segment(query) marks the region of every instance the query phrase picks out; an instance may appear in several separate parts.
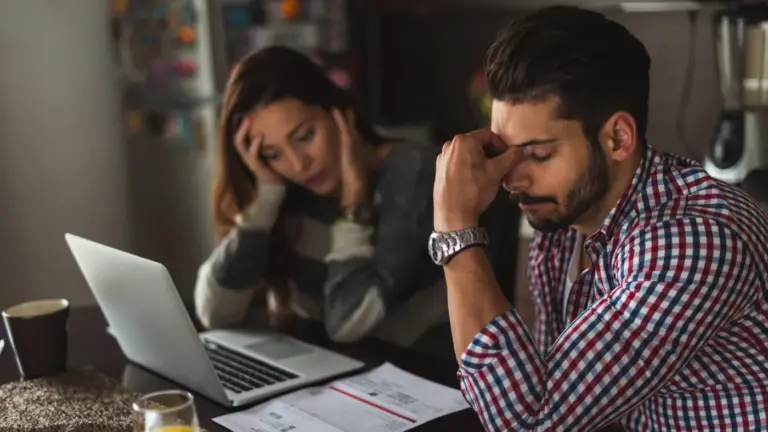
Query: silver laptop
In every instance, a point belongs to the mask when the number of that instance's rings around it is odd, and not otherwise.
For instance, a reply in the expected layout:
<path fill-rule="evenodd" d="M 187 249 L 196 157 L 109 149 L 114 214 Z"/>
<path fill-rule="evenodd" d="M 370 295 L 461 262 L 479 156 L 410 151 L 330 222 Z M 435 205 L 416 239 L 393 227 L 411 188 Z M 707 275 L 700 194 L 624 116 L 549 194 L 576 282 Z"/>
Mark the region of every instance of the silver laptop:
<path fill-rule="evenodd" d="M 264 331 L 216 330 L 197 333 L 174 284 L 164 265 L 67 233 L 65 238 L 115 337 L 127 358 L 225 406 L 239 406 L 264 399 L 275 394 L 346 373 L 364 367 L 363 363 L 324 349 L 275 332 Z"/>

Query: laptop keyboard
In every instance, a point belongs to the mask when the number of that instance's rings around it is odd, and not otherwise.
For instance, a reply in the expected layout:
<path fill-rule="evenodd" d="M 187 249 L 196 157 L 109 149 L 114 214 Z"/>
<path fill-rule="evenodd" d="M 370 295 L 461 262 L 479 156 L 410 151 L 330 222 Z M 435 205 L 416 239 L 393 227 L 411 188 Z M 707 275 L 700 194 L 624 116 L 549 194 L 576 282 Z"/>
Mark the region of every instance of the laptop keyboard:
<path fill-rule="evenodd" d="M 235 393 L 241 393 L 265 387 L 293 379 L 299 376 L 251 357 L 245 356 L 237 352 L 204 340 L 204 345 L 213 364 L 215 370 L 224 388 Z"/>

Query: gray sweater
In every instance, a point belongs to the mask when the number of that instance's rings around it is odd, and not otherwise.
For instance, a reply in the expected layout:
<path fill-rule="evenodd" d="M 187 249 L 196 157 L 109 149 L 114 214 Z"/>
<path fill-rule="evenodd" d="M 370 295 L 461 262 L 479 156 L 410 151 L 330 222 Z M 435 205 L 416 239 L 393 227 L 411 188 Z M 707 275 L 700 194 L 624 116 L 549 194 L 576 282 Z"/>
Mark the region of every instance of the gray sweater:
<path fill-rule="evenodd" d="M 254 295 L 272 263 L 270 240 L 278 229 L 284 230 L 279 238 L 288 239 L 285 266 L 290 269 L 286 274 L 291 292 L 291 308 L 303 317 L 323 321 L 331 339 L 338 341 L 353 341 L 370 334 L 402 345 L 410 345 L 429 328 L 445 319 L 446 303 L 444 282 L 441 269 L 433 264 L 428 257 L 426 245 L 433 226 L 432 196 L 436 157 L 441 147 L 402 142 L 395 144 L 372 178 L 375 218 L 371 226 L 348 223 L 333 224 L 340 215 L 338 199 L 318 197 L 294 186 L 260 185 L 257 197 L 237 218 L 237 226 L 217 247 L 200 268 L 195 291 L 196 312 L 205 327 L 220 327 L 238 323 L 248 313 Z"/>

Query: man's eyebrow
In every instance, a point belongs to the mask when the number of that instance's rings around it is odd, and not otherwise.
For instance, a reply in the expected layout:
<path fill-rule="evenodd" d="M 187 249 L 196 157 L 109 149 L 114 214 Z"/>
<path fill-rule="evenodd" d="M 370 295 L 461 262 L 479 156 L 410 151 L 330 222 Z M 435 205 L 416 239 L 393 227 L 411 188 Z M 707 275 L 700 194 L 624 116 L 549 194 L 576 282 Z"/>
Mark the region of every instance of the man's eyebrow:
<path fill-rule="evenodd" d="M 515 144 L 510 147 L 516 147 L 520 148 L 539 145 L 549 144 L 554 142 L 558 140 L 557 138 L 552 138 L 548 139 L 535 139 L 529 140 L 519 144 Z"/>

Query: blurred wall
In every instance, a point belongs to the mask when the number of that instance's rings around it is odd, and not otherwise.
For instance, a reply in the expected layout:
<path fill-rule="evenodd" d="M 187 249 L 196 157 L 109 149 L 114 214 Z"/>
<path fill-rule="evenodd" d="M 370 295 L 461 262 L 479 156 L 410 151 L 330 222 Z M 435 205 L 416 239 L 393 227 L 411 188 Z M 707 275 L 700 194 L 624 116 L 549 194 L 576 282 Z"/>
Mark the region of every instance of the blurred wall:
<path fill-rule="evenodd" d="M 127 214 L 124 157 L 119 132 L 117 87 L 111 65 L 106 1 L 86 0 L 0 0 L 0 309 L 21 301 L 46 297 L 65 297 L 75 304 L 93 303 L 93 298 L 64 242 L 63 233 L 72 232 L 122 248 L 129 248 L 130 230 Z"/>

